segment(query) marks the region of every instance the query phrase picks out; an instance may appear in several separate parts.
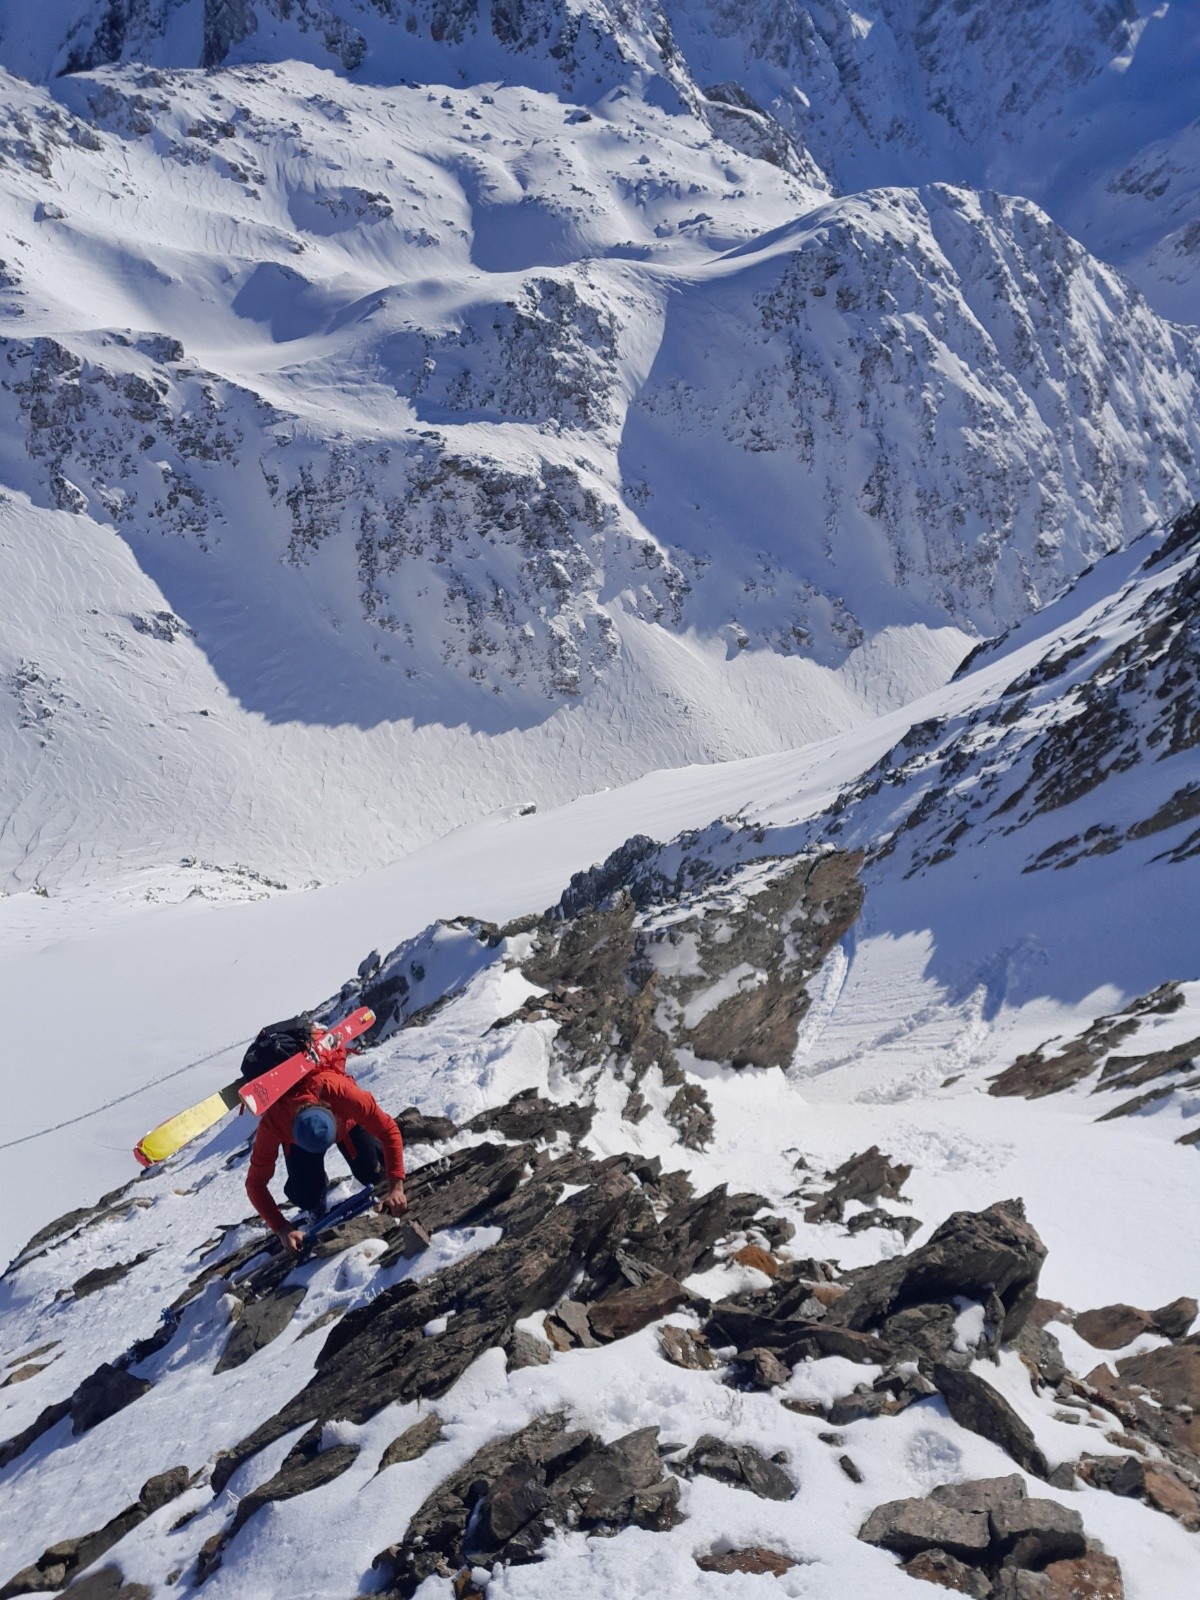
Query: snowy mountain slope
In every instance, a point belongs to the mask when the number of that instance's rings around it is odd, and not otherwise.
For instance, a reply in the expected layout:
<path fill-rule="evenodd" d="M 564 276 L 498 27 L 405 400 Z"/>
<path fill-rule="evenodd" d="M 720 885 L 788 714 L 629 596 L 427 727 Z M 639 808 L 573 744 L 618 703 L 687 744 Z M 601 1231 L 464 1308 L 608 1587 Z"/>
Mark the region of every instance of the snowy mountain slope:
<path fill-rule="evenodd" d="M 1193 1354 L 1195 1151 L 1178 1143 L 1200 1108 L 1185 1090 L 1129 1116 L 1095 1120 L 1130 1095 L 1087 1076 L 1036 1102 L 988 1093 L 994 1076 L 1058 1034 L 1064 1043 L 1125 1018 L 1122 1053 L 1185 1057 L 1200 1031 L 1195 930 L 1161 909 L 1195 894 L 1194 817 L 1177 797 L 1196 779 L 1196 515 L 1101 562 L 1084 583 L 905 717 L 743 769 L 673 775 L 657 804 L 738 805 L 741 811 L 664 843 L 638 838 L 573 880 L 550 915 L 482 934 L 474 979 L 422 1026 L 394 1032 L 361 1061 L 363 1081 L 409 1118 L 414 1214 L 433 1234 L 429 1246 L 382 1221 L 353 1225 L 295 1271 L 264 1257 L 241 1196 L 246 1131 L 233 1119 L 192 1150 L 32 1248 L 3 1281 L 10 1384 L 3 1390 L 2 1547 L 13 1573 L 33 1562 L 49 1584 L 113 1562 L 131 1583 L 233 1594 L 445 1593 L 463 1566 L 488 1596 L 756 1591 L 764 1581 L 696 1565 L 753 1547 L 781 1556 L 784 1594 L 918 1595 L 912 1574 L 856 1536 L 875 1507 L 940 1485 L 1021 1472 L 1039 1532 L 1015 1561 L 1089 1560 L 1097 1596 L 1102 1544 L 1131 1600 L 1191 1595 L 1197 1575 Z M 521 1511 L 502 1536 L 500 1508 L 522 1478 L 500 1442 L 559 1409 L 608 1499 L 577 1502 L 557 1470 L 534 1477 L 548 1538 Z M 545 886 L 540 816 L 494 827 L 488 905 L 519 907 Z M 383 996 L 418 953 L 405 945 L 338 994 L 342 1007 Z M 987 1530 L 965 1553 L 979 1595 L 1004 1595 Z M 1106 846 L 1033 872 L 1050 837 Z M 480 1483 L 475 1524 L 449 1489 L 468 1462 Z M 307 897 L 263 902 L 281 932 Z M 647 797 L 603 796 L 608 827 Z M 458 964 L 421 959 L 426 980 L 459 982 Z M 1062 731 L 1079 722 L 1097 731 L 1062 758 Z M 987 1208 L 1020 1193 L 1028 1222 Z M 390 893 L 420 872 L 416 856 L 392 871 Z M 847 1160 L 874 1143 L 887 1159 Z"/>
<path fill-rule="evenodd" d="M 65 511 L 86 531 L 46 578 L 23 566 L 33 601 L 7 641 L 9 767 L 31 774 L 4 835 L 8 881 L 49 883 L 102 871 L 113 817 L 130 867 L 195 855 L 293 881 L 356 870 L 501 803 L 551 801 L 664 764 L 738 757 L 826 735 L 923 692 L 947 674 L 967 632 L 1009 625 L 1094 558 L 1196 493 L 1196 348 L 1029 206 L 940 189 L 829 200 L 782 168 L 736 155 L 695 118 L 618 96 L 589 112 L 534 89 L 372 87 L 298 65 L 170 75 L 125 69 L 57 80 L 58 99 L 10 79 L 2 453 L 16 521 L 53 545 Z M 94 582 L 115 530 L 143 573 L 104 618 L 44 629 L 39 608 L 75 607 Z M 157 691 L 94 665 L 132 648 L 164 669 Z M 53 718 L 22 709 L 25 681 L 60 684 Z M 317 816 L 305 780 L 316 758 L 330 809 Z M 161 611 L 173 643 L 128 631 Z M 127 730 L 108 760 L 97 719 Z"/>
<path fill-rule="evenodd" d="M 1196 322 L 1194 106 L 1190 88 L 1200 45 L 1200 16 L 1193 0 L 1151 6 L 1134 0 L 1041 0 L 1018 11 L 942 0 L 877 0 L 867 7 L 782 0 L 750 6 L 739 0 L 675 0 L 616 8 L 600 3 L 483 8 L 471 3 L 370 4 L 367 0 L 184 0 L 61 1 L 53 6 L 15 11 L 0 30 L 5 65 L 34 80 L 124 61 L 174 68 L 299 59 L 377 82 L 411 78 L 441 82 L 494 76 L 590 102 L 596 93 L 624 84 L 662 105 L 699 114 L 723 139 L 843 192 L 884 185 L 947 182 L 1023 194 L 1039 203 L 1084 244 L 1133 278 L 1163 313 Z"/>

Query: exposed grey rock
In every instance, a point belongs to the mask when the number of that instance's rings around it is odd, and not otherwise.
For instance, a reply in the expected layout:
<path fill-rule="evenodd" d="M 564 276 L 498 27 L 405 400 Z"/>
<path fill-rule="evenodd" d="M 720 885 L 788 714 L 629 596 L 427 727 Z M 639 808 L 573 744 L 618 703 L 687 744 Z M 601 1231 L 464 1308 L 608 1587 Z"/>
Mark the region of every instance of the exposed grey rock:
<path fill-rule="evenodd" d="M 402 1540 L 378 1554 L 374 1563 L 383 1575 L 387 1595 L 411 1596 L 428 1575 L 451 1573 L 466 1565 L 532 1560 L 554 1527 L 569 1527 L 592 1533 L 611 1533 L 631 1524 L 654 1530 L 669 1528 L 679 1520 L 677 1481 L 663 1475 L 655 1429 L 643 1429 L 605 1445 L 587 1431 L 567 1432 L 562 1415 L 542 1417 L 516 1434 L 489 1443 L 431 1493 L 409 1522 Z"/>
<path fill-rule="evenodd" d="M 858 1537 L 866 1542 L 884 1547 L 906 1558 L 926 1550 L 938 1549 L 965 1560 L 980 1559 L 989 1548 L 990 1532 L 986 1512 L 962 1511 L 929 1499 L 907 1499 L 887 1503 L 874 1509 L 860 1529 Z"/>
<path fill-rule="evenodd" d="M 209 1538 L 202 1548 L 196 1567 L 196 1581 L 200 1585 L 222 1565 L 224 1551 L 245 1524 L 268 1504 L 297 1497 L 332 1481 L 348 1469 L 358 1457 L 360 1447 L 356 1444 L 335 1445 L 323 1451 L 320 1447 L 322 1429 L 319 1424 L 307 1431 L 288 1453 L 278 1471 L 265 1481 L 241 1497 L 229 1526 Z"/>
<path fill-rule="evenodd" d="M 415 1174 L 409 1199 L 431 1227 L 431 1212 L 449 1220 L 487 1221 L 503 1229 L 500 1242 L 418 1283 L 408 1278 L 346 1314 L 329 1333 L 310 1382 L 277 1413 L 216 1462 L 212 1479 L 218 1491 L 243 1461 L 296 1426 L 337 1416 L 362 1421 L 392 1402 L 435 1397 L 444 1392 L 484 1349 L 505 1345 L 520 1318 L 554 1305 L 570 1283 L 590 1301 L 574 1301 L 590 1338 L 586 1305 L 629 1286 L 630 1262 L 661 1263 L 663 1271 L 689 1272 L 741 1213 L 725 1191 L 673 1206 L 659 1225 L 644 1188 L 629 1175 L 630 1158 L 615 1157 L 599 1162 L 573 1155 L 539 1163 L 532 1179 L 526 1176 L 536 1151 L 527 1145 L 514 1147 L 477 1146 L 434 1165 L 426 1186 L 418 1183 L 427 1169 Z M 425 1338 L 424 1327 L 443 1314 L 448 1304 L 458 1308 L 443 1332 Z M 582 1190 L 559 1202 L 564 1184 L 579 1184 Z M 760 1208 L 759 1197 L 742 1197 L 752 1210 Z M 583 1284 L 577 1284 L 581 1263 L 587 1268 Z"/>
<path fill-rule="evenodd" d="M 956 1212 L 937 1229 L 929 1241 L 914 1252 L 845 1275 L 849 1291 L 830 1308 L 829 1319 L 858 1330 L 880 1323 L 888 1314 L 911 1305 L 966 1296 L 984 1299 L 994 1290 L 1004 1307 L 1003 1339 L 1010 1341 L 1019 1333 L 1036 1298 L 1038 1277 L 1047 1249 L 1026 1219 L 1022 1202 L 1015 1200 L 996 1203 L 980 1213 Z"/>
<path fill-rule="evenodd" d="M 546 1364 L 551 1360 L 551 1351 L 545 1341 L 519 1328 L 512 1335 L 505 1347 L 508 1369 L 515 1370 Z"/>
<path fill-rule="evenodd" d="M 137 1266 L 146 1260 L 154 1252 L 146 1251 L 140 1253 L 132 1260 L 94 1269 L 84 1275 L 72 1285 L 72 1292 L 77 1300 L 84 1298 L 122 1280 Z"/>
<path fill-rule="evenodd" d="M 143 1584 L 132 1582 L 125 1582 L 120 1568 L 114 1564 L 93 1573 L 88 1573 L 73 1582 L 64 1593 L 72 1596 L 74 1600 L 153 1600 L 152 1590 Z"/>
<path fill-rule="evenodd" d="M 1027 1491 L 1024 1479 L 1017 1473 L 998 1478 L 965 1481 L 937 1486 L 931 1493 L 930 1498 L 939 1504 L 961 1511 L 990 1513 L 997 1509 L 1014 1505 L 1027 1499 Z"/>
<path fill-rule="evenodd" d="M 1123 1348 L 1143 1334 L 1155 1331 L 1153 1316 L 1149 1313 L 1124 1304 L 1115 1304 L 1077 1314 L 1074 1323 L 1075 1330 L 1094 1347 L 1107 1350 Z"/>
<path fill-rule="evenodd" d="M 395 1116 L 406 1144 L 437 1143 L 453 1137 L 457 1130 L 455 1124 L 446 1117 L 426 1114 L 414 1106 L 400 1112 Z"/>
<path fill-rule="evenodd" d="M 776 1551 L 760 1546 L 741 1548 L 714 1552 L 695 1556 L 696 1563 L 700 1570 L 725 1574 L 743 1573 L 753 1575 L 769 1574 L 778 1577 L 798 1565 L 795 1560 Z"/>
<path fill-rule="evenodd" d="M 681 1308 L 689 1300 L 688 1292 L 673 1278 L 664 1273 L 656 1273 L 642 1284 L 618 1289 L 601 1299 L 588 1303 L 587 1316 L 593 1334 L 602 1342 L 625 1337 Z"/>
<path fill-rule="evenodd" d="M 750 1445 L 733 1444 L 711 1435 L 704 1435 L 698 1440 L 681 1463 L 680 1470 L 690 1477 L 700 1473 L 736 1487 L 747 1489 L 763 1498 L 782 1501 L 792 1499 L 797 1491 L 795 1482 L 783 1468 L 764 1457 Z"/>
<path fill-rule="evenodd" d="M 1000 1393 L 977 1374 L 938 1364 L 933 1369 L 932 1378 L 955 1421 L 999 1445 L 1025 1470 L 1043 1479 L 1048 1477 L 1050 1468 L 1031 1431 Z"/>
<path fill-rule="evenodd" d="M 1200 1305 L 1194 1297 L 1180 1297 L 1169 1304 L 1150 1312 L 1151 1318 L 1155 1331 L 1172 1340 L 1183 1338 L 1188 1332 L 1200 1311 Z"/>
<path fill-rule="evenodd" d="M 258 1351 L 277 1338 L 290 1323 L 306 1292 L 302 1285 L 285 1289 L 281 1288 L 245 1306 L 233 1327 L 214 1369 L 218 1374 L 244 1364 Z"/>
<path fill-rule="evenodd" d="M 1061 1348 L 1055 1336 L 1045 1327 L 1037 1326 L 1032 1318 L 1020 1331 L 1013 1343 L 1014 1347 L 1035 1367 L 1042 1382 L 1052 1388 L 1056 1388 L 1067 1375 L 1068 1369 Z"/>
<path fill-rule="evenodd" d="M 587 1105 L 553 1102 L 541 1096 L 534 1090 L 526 1090 L 519 1093 L 503 1106 L 484 1110 L 464 1125 L 467 1132 L 495 1131 L 507 1138 L 525 1141 L 543 1140 L 551 1142 L 562 1132 L 575 1141 L 587 1134 L 595 1114 L 595 1108 Z"/>
<path fill-rule="evenodd" d="M 1077 1511 L 1048 1500 L 1017 1498 L 997 1505 L 989 1511 L 993 1540 L 1005 1562 L 1018 1566 L 1040 1568 L 1051 1562 L 1079 1558 L 1087 1552 L 1082 1519 Z"/>
<path fill-rule="evenodd" d="M 791 1375 L 791 1367 L 768 1349 L 754 1348 L 740 1353 L 736 1364 L 738 1375 L 742 1382 L 754 1388 L 768 1390 L 787 1382 Z"/>
<path fill-rule="evenodd" d="M 1155 1394 L 1168 1406 L 1187 1406 L 1194 1410 L 1200 1410 L 1200 1345 L 1186 1341 L 1121 1360 L 1117 1364 L 1117 1371 L 1125 1383 L 1140 1385 Z"/>

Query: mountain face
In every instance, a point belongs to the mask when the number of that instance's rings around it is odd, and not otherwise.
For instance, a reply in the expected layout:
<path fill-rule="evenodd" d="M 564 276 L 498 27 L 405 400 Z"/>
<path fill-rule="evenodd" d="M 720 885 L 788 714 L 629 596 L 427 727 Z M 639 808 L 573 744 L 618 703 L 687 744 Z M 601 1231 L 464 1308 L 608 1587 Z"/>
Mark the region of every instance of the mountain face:
<path fill-rule="evenodd" d="M 379 82 L 414 76 L 453 82 L 488 72 L 589 102 L 595 92 L 623 83 L 701 116 L 722 139 L 840 192 L 892 184 L 951 182 L 1023 194 L 1044 205 L 1075 237 L 1133 278 L 1162 313 L 1196 322 L 1196 157 L 1190 82 L 1200 46 L 1200 15 L 1193 0 L 1149 7 L 1134 0 L 1038 0 L 1014 13 L 974 0 L 879 0 L 867 7 L 780 0 L 750 6 L 739 0 L 671 0 L 663 5 L 556 4 L 553 0 L 483 8 L 464 0 L 147 0 L 58 0 L 8 21 L 0 38 L 8 65 L 35 80 L 119 62 L 205 68 L 294 57 Z"/>
<path fill-rule="evenodd" d="M 0 1594 L 525 1600 L 742 1595 L 912 1600 L 935 1586 L 982 1600 L 1195 1600 L 1200 1509 L 1198 1302 L 1200 715 L 1200 350 L 1196 330 L 1195 4 L 790 0 L 50 0 L 0 13 L 0 875 L 0 1005 L 22 1032 L 0 1132 L 6 1178 L 0 1249 L 35 1226 L 0 1277 Z M 365 1004 L 378 1018 L 352 1070 L 404 1129 L 409 1216 L 369 1210 L 330 1155 L 337 1211 L 294 1260 L 250 1215 L 244 1186 L 253 1127 L 232 1116 L 132 1182 L 121 1150 L 233 1070 L 249 1020 L 306 1006 L 328 1023 Z"/>
<path fill-rule="evenodd" d="M 31 595 L 7 638 L 0 740 L 21 786 L 0 833 L 7 882 L 49 885 L 109 874 L 113 818 L 126 867 L 160 867 L 186 854 L 294 883 L 357 871 L 490 808 L 553 801 L 657 767 L 755 754 L 830 735 L 942 682 L 975 637 L 1016 624 L 1098 557 L 1197 495 L 1197 343 L 1032 202 L 980 188 L 998 174 L 1019 191 L 1018 132 L 1044 156 L 1068 119 L 1054 86 L 1123 105 L 1165 23 L 1102 8 L 1037 7 L 1020 29 L 988 15 L 888 6 L 867 30 L 843 10 L 621 7 L 408 7 L 327 0 L 87 5 L 63 2 L 0 21 L 4 81 L 1 405 L 8 576 Z M 1095 210 L 1109 260 L 1126 264 L 1116 199 Z"/>
<path fill-rule="evenodd" d="M 977 654 L 880 753 L 882 727 L 753 765 L 738 813 L 662 843 L 640 835 L 571 880 L 553 907 L 500 925 L 464 917 L 369 955 L 318 1015 L 371 1005 L 380 1020 L 354 1072 L 398 1113 L 409 1143 L 410 1220 L 364 1215 L 329 1228 L 295 1264 L 245 1218 L 246 1130 L 236 1117 L 158 1169 L 40 1231 L 0 1280 L 8 1350 L 0 1463 L 9 1594 L 287 1593 L 298 1571 L 309 1595 L 675 1594 L 771 1581 L 795 1596 L 846 1584 L 864 1600 L 903 1600 L 931 1581 L 986 1600 L 1193 1593 L 1200 1508 L 1192 1226 L 1199 993 L 1193 925 L 1161 915 L 1196 892 L 1199 510 L 1102 561 L 1064 596 Z M 517 887 L 537 848 L 511 825 L 493 877 Z"/>

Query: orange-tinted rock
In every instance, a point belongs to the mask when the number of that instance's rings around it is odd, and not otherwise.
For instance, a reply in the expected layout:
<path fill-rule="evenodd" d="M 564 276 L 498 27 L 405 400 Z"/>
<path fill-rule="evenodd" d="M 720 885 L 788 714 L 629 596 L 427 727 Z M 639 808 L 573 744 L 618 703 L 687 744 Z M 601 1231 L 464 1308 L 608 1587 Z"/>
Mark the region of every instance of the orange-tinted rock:
<path fill-rule="evenodd" d="M 697 1556 L 696 1563 L 702 1570 L 726 1574 L 742 1573 L 758 1575 L 770 1574 L 778 1577 L 798 1564 L 795 1560 L 780 1553 L 761 1546 L 756 1546 Z"/>
<path fill-rule="evenodd" d="M 1085 1340 L 1096 1348 L 1108 1350 L 1122 1348 L 1143 1334 L 1154 1332 L 1154 1322 L 1149 1312 L 1124 1304 L 1115 1304 L 1079 1313 L 1075 1320 L 1075 1329 Z"/>
<path fill-rule="evenodd" d="M 1155 1468 L 1147 1468 L 1144 1473 L 1145 1492 L 1147 1500 L 1159 1510 L 1176 1518 L 1192 1531 L 1200 1527 L 1200 1500 L 1188 1486 L 1172 1474 Z"/>
<path fill-rule="evenodd" d="M 1119 1566 L 1115 1559 L 1098 1551 L 1093 1551 L 1081 1558 L 1053 1563 L 1046 1567 L 1043 1575 L 1048 1581 L 1044 1600 L 1124 1600 L 1125 1593 Z"/>
<path fill-rule="evenodd" d="M 1186 1405 L 1193 1410 L 1200 1409 L 1200 1348 L 1190 1343 L 1164 1347 L 1122 1360 L 1117 1365 L 1122 1379 L 1128 1384 L 1138 1384 L 1153 1392 L 1168 1406 Z"/>
<path fill-rule="evenodd" d="M 740 1264 L 760 1271 L 773 1279 L 779 1274 L 779 1264 L 775 1257 L 761 1247 L 751 1243 L 738 1250 L 734 1255 L 733 1259 Z"/>

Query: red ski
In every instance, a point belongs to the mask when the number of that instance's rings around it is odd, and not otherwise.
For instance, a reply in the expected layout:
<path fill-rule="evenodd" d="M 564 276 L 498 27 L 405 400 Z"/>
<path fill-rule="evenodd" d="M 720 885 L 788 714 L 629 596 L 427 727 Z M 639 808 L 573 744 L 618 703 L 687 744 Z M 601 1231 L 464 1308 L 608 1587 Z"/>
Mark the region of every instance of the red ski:
<path fill-rule="evenodd" d="M 253 1114 L 260 1115 L 309 1074 L 319 1069 L 338 1047 L 343 1046 L 369 1029 L 376 1022 L 375 1012 L 364 1006 L 331 1029 L 324 1029 L 314 1024 L 312 1045 L 248 1082 L 239 1091 L 242 1102 Z"/>

